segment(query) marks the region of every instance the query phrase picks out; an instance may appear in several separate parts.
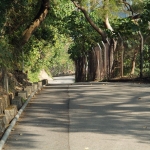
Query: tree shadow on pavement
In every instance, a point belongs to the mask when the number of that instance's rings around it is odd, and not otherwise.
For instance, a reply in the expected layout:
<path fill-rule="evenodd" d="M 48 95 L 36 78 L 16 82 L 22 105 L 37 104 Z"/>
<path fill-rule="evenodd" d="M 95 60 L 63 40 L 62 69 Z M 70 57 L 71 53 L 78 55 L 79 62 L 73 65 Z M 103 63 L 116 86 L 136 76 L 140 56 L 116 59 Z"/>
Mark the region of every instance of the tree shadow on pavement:
<path fill-rule="evenodd" d="M 12 134 L 13 139 L 10 140 L 9 145 L 15 145 L 19 148 L 22 145 L 28 144 L 28 147 L 31 148 L 36 147 L 35 143 L 37 143 L 35 137 L 42 136 L 41 132 L 37 132 L 41 128 L 43 128 L 47 134 L 52 132 L 53 133 L 57 132 L 66 134 L 65 137 L 68 138 L 68 132 L 73 133 L 93 133 L 105 135 L 119 136 L 123 136 L 126 138 L 135 138 L 140 143 L 149 143 L 150 139 L 150 100 L 149 85 L 129 84 L 120 84 L 122 83 L 115 84 L 111 83 L 97 84 L 91 83 L 86 85 L 56 85 L 45 87 L 45 89 L 34 98 L 26 109 L 18 123 L 16 127 L 18 131 L 13 133 Z M 20 132 L 23 134 L 18 142 L 13 143 L 17 137 Z M 29 133 L 33 130 L 33 134 Z M 19 125 L 23 126 L 20 129 Z M 31 130 L 27 129 L 30 128 Z"/>

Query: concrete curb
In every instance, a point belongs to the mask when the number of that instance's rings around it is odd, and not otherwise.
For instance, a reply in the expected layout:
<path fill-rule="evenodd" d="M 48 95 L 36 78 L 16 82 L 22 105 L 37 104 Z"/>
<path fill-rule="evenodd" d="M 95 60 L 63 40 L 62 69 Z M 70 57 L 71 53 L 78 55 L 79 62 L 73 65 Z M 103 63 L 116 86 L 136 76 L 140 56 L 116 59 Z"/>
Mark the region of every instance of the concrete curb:
<path fill-rule="evenodd" d="M 12 129 L 16 123 L 22 113 L 31 99 L 35 94 L 38 90 L 38 89 L 32 93 L 28 98 L 27 100 L 18 112 L 17 114 L 11 122 L 9 126 L 6 130 L 0 141 L 0 150 L 2 150 L 3 147 Z"/>

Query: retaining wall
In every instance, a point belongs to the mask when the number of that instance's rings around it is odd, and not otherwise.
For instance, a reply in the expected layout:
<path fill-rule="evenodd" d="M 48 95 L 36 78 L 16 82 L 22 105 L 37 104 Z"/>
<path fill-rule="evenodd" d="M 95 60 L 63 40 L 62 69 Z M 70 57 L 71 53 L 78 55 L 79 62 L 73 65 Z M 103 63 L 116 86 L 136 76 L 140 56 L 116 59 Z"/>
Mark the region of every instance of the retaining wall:
<path fill-rule="evenodd" d="M 33 92 L 37 91 L 42 90 L 43 86 L 47 84 L 47 80 L 42 80 L 44 81 L 41 81 L 34 83 L 31 85 L 27 86 L 21 91 L 17 93 L 17 96 L 13 96 L 12 94 L 6 94 L 0 95 L 0 133 L 4 132 L 6 128 L 12 120 L 16 115 L 18 111 L 23 105 L 27 100 L 28 98 L 32 93 Z"/>

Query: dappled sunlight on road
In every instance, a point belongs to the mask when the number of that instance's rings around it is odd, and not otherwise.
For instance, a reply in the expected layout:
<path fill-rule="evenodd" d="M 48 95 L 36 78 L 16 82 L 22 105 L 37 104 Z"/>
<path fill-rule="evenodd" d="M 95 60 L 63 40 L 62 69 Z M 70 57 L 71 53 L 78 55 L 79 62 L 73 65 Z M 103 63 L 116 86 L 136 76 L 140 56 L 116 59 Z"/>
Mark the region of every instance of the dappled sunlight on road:
<path fill-rule="evenodd" d="M 150 98 L 149 85 L 145 86 L 141 85 L 136 86 L 131 84 L 130 85 L 119 84 L 115 86 L 111 85 L 96 84 L 88 86 L 86 85 L 80 86 L 76 91 L 74 86 L 70 86 L 70 92 L 69 90 L 70 100 L 70 106 L 71 130 L 72 134 L 73 138 L 77 132 L 80 136 L 76 136 L 84 143 L 86 142 L 88 146 L 88 142 L 83 139 L 85 135 L 83 132 L 86 132 L 87 136 L 93 141 L 89 143 L 94 143 L 92 148 L 94 148 L 97 143 L 99 141 L 98 145 L 102 148 L 106 148 L 107 146 L 104 142 L 111 144 L 112 146 L 111 148 L 115 150 L 120 150 L 121 147 L 118 144 L 118 148 L 115 147 L 113 142 L 116 141 L 127 141 L 122 144 L 123 149 L 127 149 L 126 143 L 129 147 L 134 147 L 136 144 L 138 148 L 140 147 L 144 148 L 148 150 L 150 147 L 147 147 L 147 143 L 150 143 Z M 96 136 L 97 140 L 91 136 L 96 132 Z M 113 141 L 109 141 L 110 138 Z M 107 138 L 104 140 L 105 136 Z"/>
<path fill-rule="evenodd" d="M 61 148 L 65 150 L 84 150 L 86 147 L 90 150 L 150 150 L 150 85 L 126 83 L 124 84 L 118 83 L 74 83 L 70 84 L 54 84 L 44 87 L 43 91 L 34 97 L 26 109 L 16 127 L 14 134 L 13 132 L 11 140 L 8 144 L 14 147 L 12 150 L 16 150 L 21 148 L 25 150 L 29 148 L 34 150 L 38 150 L 43 146 L 36 147 L 42 137 L 48 136 L 47 140 L 42 140 L 45 146 L 45 150 L 47 150 L 45 145 L 49 145 L 49 149 L 61 150 Z M 21 132 L 20 140 L 14 141 Z M 29 147 L 24 147 L 27 143 Z"/>

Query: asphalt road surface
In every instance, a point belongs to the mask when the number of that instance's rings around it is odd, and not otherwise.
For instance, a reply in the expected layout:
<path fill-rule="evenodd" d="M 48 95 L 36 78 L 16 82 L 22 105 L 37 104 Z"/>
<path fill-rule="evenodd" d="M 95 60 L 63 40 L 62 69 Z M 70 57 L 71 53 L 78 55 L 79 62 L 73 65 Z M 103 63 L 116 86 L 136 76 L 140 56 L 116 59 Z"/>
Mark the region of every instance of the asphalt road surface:
<path fill-rule="evenodd" d="M 53 77 L 53 80 L 48 80 L 48 83 L 51 84 L 70 84 L 75 82 L 75 78 L 74 80 L 75 76 L 73 75 L 71 76 L 63 76 L 57 77 Z"/>
<path fill-rule="evenodd" d="M 117 83 L 81 83 L 79 84 L 63 84 L 58 85 L 56 84 L 45 87 L 43 91 L 38 94 L 30 103 L 19 120 L 17 124 L 11 133 L 7 142 L 4 148 L 6 150 L 78 150 L 150 150 L 150 84 Z"/>

